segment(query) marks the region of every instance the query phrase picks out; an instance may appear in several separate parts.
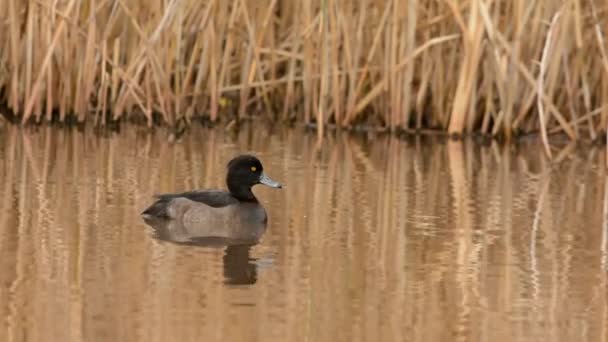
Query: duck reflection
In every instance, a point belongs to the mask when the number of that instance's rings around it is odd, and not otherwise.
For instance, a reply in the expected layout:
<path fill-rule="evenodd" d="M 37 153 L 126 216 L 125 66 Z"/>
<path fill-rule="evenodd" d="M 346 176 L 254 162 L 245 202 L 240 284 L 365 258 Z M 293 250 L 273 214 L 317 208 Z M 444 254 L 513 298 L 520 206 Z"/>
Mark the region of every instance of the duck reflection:
<path fill-rule="evenodd" d="M 180 245 L 206 247 L 224 248 L 223 263 L 223 271 L 226 284 L 235 285 L 246 285 L 255 284 L 257 280 L 257 276 L 258 266 L 255 259 L 250 256 L 251 247 L 257 244 L 259 236 L 247 237 L 221 237 L 209 236 L 205 234 L 209 230 L 204 227 L 198 227 L 195 225 L 184 225 L 178 220 L 156 219 L 146 219 L 144 220 L 153 230 L 153 237 L 159 240 L 169 242 Z M 259 227 L 241 227 L 244 229 L 251 229 L 255 231 L 264 231 L 266 225 L 262 224 L 258 224 Z"/>
<path fill-rule="evenodd" d="M 232 245 L 226 247 L 223 259 L 224 283 L 232 285 L 248 285 L 256 283 L 257 279 L 257 264 L 254 262 L 257 260 L 250 257 L 250 250 L 253 245 Z"/>

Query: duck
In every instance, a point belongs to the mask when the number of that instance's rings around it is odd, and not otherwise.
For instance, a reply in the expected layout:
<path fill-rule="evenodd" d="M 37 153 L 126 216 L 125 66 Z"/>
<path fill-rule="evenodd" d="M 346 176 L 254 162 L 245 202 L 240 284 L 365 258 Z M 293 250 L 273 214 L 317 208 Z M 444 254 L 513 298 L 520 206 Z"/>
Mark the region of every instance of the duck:
<path fill-rule="evenodd" d="M 256 156 L 249 154 L 241 154 L 228 161 L 226 179 L 227 190 L 198 190 L 176 193 L 156 194 L 156 201 L 144 210 L 141 214 L 145 222 L 156 230 L 156 236 L 162 239 L 184 244 L 191 244 L 203 241 L 221 241 L 225 244 L 256 243 L 265 231 L 268 219 L 267 213 L 265 209 L 252 192 L 252 187 L 258 184 L 266 185 L 272 188 L 283 188 L 283 185 L 266 175 L 262 163 Z"/>

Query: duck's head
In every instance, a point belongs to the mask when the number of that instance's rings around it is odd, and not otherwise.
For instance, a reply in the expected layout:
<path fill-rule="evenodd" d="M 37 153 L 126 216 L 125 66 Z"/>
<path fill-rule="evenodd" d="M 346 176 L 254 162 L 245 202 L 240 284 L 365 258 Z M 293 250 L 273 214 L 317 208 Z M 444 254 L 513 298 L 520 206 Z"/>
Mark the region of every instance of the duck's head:
<path fill-rule="evenodd" d="M 256 200 L 251 190 L 252 187 L 257 184 L 263 184 L 275 188 L 282 188 L 282 185 L 268 177 L 264 172 L 263 166 L 259 159 L 252 155 L 241 155 L 232 159 L 227 166 L 227 178 L 226 180 L 229 191 L 238 199 L 247 201 Z"/>

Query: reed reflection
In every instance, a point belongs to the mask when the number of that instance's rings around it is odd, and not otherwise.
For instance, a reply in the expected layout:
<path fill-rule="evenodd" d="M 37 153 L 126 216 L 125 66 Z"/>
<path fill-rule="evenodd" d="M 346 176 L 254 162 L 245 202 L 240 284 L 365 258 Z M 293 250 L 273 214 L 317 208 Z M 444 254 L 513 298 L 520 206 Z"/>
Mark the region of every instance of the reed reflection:
<path fill-rule="evenodd" d="M 379 340 L 388 341 L 487 341 L 580 340 L 607 341 L 608 289 L 606 280 L 608 189 L 603 149 L 553 145 L 555 161 L 547 160 L 540 145 L 531 141 L 509 146 L 419 138 L 402 140 L 381 136 L 327 135 L 316 151 L 316 136 L 296 130 L 245 127 L 230 135 L 220 130 L 195 129 L 172 144 L 164 133 L 133 130 L 102 136 L 74 131 L 42 128 L 38 130 L 0 129 L 0 291 L 1 341 L 71 340 L 186 341 L 210 340 L 293 341 Z M 290 182 L 284 192 L 263 188 L 253 190 L 269 212 L 268 228 L 256 245 L 221 243 L 219 248 L 210 248 L 202 235 L 179 227 L 147 227 L 138 216 L 156 193 L 216 187 L 224 183 L 226 159 L 245 150 L 259 153 L 276 178 Z"/>

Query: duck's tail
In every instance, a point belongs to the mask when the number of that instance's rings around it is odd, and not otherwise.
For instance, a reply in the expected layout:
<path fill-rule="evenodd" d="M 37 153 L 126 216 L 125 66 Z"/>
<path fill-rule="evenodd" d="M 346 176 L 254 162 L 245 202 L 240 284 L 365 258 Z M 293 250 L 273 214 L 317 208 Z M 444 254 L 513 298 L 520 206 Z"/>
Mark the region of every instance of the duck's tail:
<path fill-rule="evenodd" d="M 158 200 L 142 212 L 141 215 L 145 218 L 149 219 L 156 218 L 162 218 L 167 219 L 171 217 L 168 210 L 170 199 L 160 198 Z"/>

